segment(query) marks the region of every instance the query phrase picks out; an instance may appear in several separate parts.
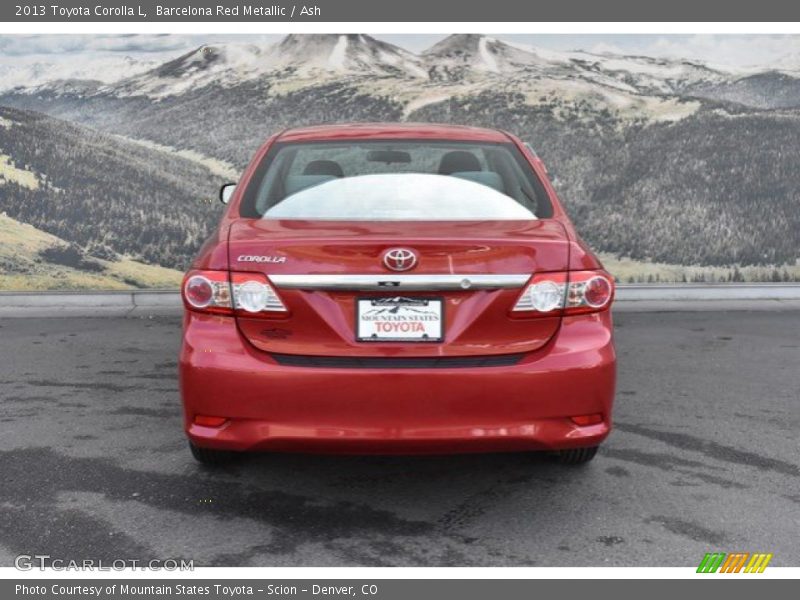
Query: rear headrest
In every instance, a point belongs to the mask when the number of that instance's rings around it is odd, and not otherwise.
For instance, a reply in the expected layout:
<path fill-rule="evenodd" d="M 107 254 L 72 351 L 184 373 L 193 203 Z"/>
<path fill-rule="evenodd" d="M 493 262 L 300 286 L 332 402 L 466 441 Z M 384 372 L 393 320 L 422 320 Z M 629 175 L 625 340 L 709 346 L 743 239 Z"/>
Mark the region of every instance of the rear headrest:
<path fill-rule="evenodd" d="M 470 152 L 466 151 L 452 151 L 442 156 L 439 167 L 439 174 L 448 175 L 458 172 L 471 171 L 481 171 L 480 163 L 476 156 Z"/>
<path fill-rule="evenodd" d="M 467 171 L 463 172 L 455 172 L 450 175 L 452 176 L 468 180 L 485 185 L 498 191 L 504 193 L 504 187 L 502 179 L 498 173 L 491 171 Z"/>
<path fill-rule="evenodd" d="M 325 175 L 340 178 L 344 176 L 343 170 L 339 163 L 331 160 L 315 160 L 308 163 L 303 171 L 303 175 Z"/>
<path fill-rule="evenodd" d="M 286 177 L 285 184 L 285 188 L 286 196 L 296 193 L 304 189 L 329 181 L 337 179 L 336 177 L 328 175 L 291 175 Z"/>

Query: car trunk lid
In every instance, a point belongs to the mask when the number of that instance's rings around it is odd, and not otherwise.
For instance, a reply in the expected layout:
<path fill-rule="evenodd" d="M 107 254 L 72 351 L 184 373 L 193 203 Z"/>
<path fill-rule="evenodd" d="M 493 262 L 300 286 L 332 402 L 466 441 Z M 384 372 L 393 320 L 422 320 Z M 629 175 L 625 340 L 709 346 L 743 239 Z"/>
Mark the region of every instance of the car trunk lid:
<path fill-rule="evenodd" d="M 229 257 L 231 271 L 265 273 L 289 311 L 284 318 L 236 317 L 241 333 L 258 349 L 283 355 L 369 357 L 453 357 L 484 356 L 530 352 L 546 344 L 559 327 L 560 316 L 519 319 L 509 313 L 533 273 L 566 270 L 568 262 L 568 242 L 563 226 L 555 220 L 418 222 L 305 221 L 301 220 L 242 219 L 232 225 L 229 237 Z M 429 337 L 387 341 L 375 336 L 363 313 L 395 314 L 399 302 L 403 313 L 431 314 L 430 320 L 441 319 L 441 340 L 428 329 Z M 408 270 L 394 271 L 383 258 L 392 249 L 409 250 L 416 256 L 416 263 Z"/>

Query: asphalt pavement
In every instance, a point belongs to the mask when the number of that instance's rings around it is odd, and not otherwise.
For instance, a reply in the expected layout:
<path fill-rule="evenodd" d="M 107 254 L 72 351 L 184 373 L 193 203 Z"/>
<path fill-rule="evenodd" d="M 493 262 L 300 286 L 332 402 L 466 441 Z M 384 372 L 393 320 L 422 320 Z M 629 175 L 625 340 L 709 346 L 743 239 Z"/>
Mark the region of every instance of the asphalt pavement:
<path fill-rule="evenodd" d="M 17 554 L 46 554 L 63 559 L 193 559 L 198 566 L 682 566 L 697 565 L 706 551 L 772 552 L 774 566 L 800 566 L 800 311 L 687 312 L 623 313 L 616 316 L 619 375 L 614 432 L 594 462 L 583 468 L 561 467 L 538 455 L 512 454 L 412 457 L 257 455 L 219 472 L 201 467 L 191 458 L 182 431 L 176 372 L 181 320 L 177 317 L 0 319 L 0 565 L 9 567 Z"/>

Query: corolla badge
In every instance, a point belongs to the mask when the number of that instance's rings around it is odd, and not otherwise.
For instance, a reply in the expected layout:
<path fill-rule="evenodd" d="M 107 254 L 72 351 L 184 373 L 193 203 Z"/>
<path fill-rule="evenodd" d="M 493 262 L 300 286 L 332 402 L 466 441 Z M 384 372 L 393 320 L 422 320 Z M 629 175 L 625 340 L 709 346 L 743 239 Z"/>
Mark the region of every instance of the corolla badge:
<path fill-rule="evenodd" d="M 394 248 L 385 252 L 383 256 L 383 264 L 389 269 L 395 271 L 406 271 L 415 267 L 418 261 L 417 254 L 412 250 L 405 248 Z"/>
<path fill-rule="evenodd" d="M 282 263 L 286 262 L 286 256 L 270 256 L 248 255 L 240 255 L 237 259 L 238 262 L 272 263 Z"/>

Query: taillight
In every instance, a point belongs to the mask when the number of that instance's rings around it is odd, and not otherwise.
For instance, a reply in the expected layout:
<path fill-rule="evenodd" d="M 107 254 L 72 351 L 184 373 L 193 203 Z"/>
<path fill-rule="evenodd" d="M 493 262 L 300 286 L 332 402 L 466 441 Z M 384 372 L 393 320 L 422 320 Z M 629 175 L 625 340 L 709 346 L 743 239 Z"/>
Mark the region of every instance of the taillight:
<path fill-rule="evenodd" d="M 264 275 L 251 273 L 232 273 L 231 277 L 233 290 L 234 307 L 237 311 L 251 315 L 267 316 L 271 313 L 283 316 L 288 311 L 275 290 Z"/>
<path fill-rule="evenodd" d="M 512 310 L 514 316 L 545 316 L 577 314 L 600 311 L 608 307 L 613 299 L 614 287 L 612 278 L 603 271 L 574 271 L 570 272 L 545 273 L 534 276 Z"/>
<path fill-rule="evenodd" d="M 584 282 L 581 292 L 585 305 L 594 308 L 601 308 L 605 306 L 611 298 L 612 292 L 612 285 L 609 279 L 602 276 L 595 276 Z"/>
<path fill-rule="evenodd" d="M 194 271 L 187 274 L 184 280 L 182 291 L 183 300 L 187 308 L 197 311 L 224 314 L 231 314 L 232 310 L 230 290 L 230 285 L 227 272 L 221 271 Z"/>
<path fill-rule="evenodd" d="M 273 316 L 285 316 L 288 311 L 272 286 L 263 274 L 255 273 L 229 273 L 225 271 L 192 271 L 185 276 L 182 293 L 185 306 L 191 310 L 219 314 L 268 317 Z"/>

